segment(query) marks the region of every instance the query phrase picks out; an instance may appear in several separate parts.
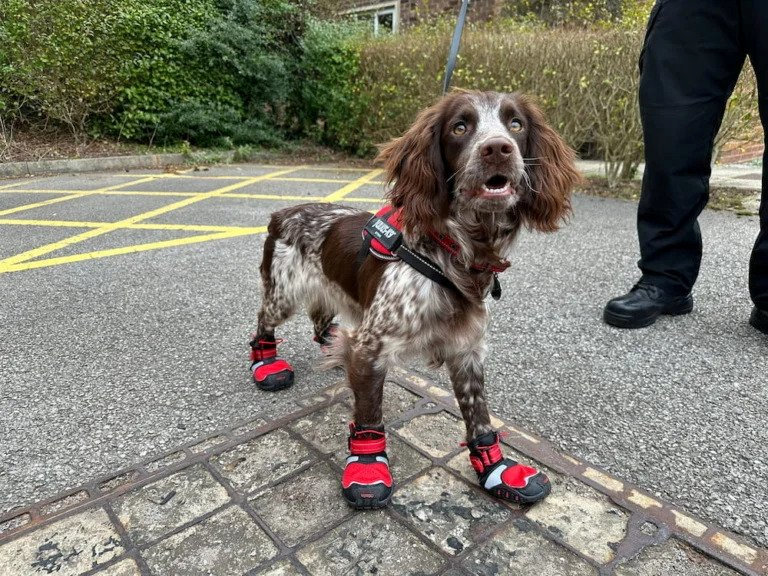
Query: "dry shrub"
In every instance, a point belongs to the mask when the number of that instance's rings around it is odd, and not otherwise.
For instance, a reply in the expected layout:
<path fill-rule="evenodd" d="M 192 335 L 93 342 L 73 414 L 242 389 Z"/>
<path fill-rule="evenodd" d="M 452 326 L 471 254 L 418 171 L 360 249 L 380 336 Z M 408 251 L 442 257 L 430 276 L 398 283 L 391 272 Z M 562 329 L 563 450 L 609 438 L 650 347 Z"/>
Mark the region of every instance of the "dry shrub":
<path fill-rule="evenodd" d="M 605 174 L 610 184 L 630 178 L 643 158 L 642 134 L 637 101 L 639 77 L 637 64 L 644 34 L 638 29 L 586 30 L 547 28 L 526 28 L 503 23 L 494 25 L 473 27 L 465 31 L 453 85 L 462 88 L 524 92 L 535 96 L 552 124 L 584 158 L 599 158 L 605 160 Z M 404 131 L 421 108 L 439 97 L 450 35 L 450 22 L 417 28 L 397 36 L 369 41 L 361 48 L 359 85 L 369 104 L 363 117 L 348 122 L 349 129 L 365 135 L 369 142 L 382 142 Z M 743 74 L 731 100 L 716 145 L 737 137 L 753 137 L 757 114 L 756 83 L 750 69 Z"/>

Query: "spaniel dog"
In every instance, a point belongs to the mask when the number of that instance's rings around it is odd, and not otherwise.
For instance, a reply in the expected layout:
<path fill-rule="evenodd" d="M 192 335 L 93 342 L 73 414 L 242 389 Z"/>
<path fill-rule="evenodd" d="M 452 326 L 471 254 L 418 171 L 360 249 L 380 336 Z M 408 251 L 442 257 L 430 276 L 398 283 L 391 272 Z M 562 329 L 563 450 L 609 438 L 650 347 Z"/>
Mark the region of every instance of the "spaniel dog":
<path fill-rule="evenodd" d="M 350 424 L 349 452 L 342 482 L 342 495 L 354 508 L 380 508 L 389 503 L 393 484 L 388 465 L 382 410 L 383 385 L 389 364 L 420 352 L 435 367 L 446 365 L 464 421 L 469 457 L 483 489 L 498 498 L 524 503 L 536 502 L 550 493 L 549 479 L 541 472 L 502 456 L 498 434 L 492 427 L 484 391 L 485 336 L 488 320 L 487 295 L 500 296 L 497 275 L 509 265 L 505 259 L 522 227 L 545 232 L 555 231 L 570 211 L 570 191 L 580 178 L 574 163 L 574 154 L 545 121 L 541 112 L 524 95 L 456 90 L 421 112 L 410 130 L 382 147 L 378 158 L 392 187 L 387 194 L 390 205 L 373 219 L 369 213 L 337 205 L 314 203 L 282 209 L 271 216 L 260 269 L 264 286 L 257 330 L 251 342 L 251 368 L 256 385 L 265 390 L 283 389 L 294 383 L 291 365 L 277 355 L 276 329 L 303 303 L 314 326 L 315 338 L 344 369 L 354 396 L 354 422 Z M 342 330 L 333 322 L 340 313 L 356 327 Z"/>

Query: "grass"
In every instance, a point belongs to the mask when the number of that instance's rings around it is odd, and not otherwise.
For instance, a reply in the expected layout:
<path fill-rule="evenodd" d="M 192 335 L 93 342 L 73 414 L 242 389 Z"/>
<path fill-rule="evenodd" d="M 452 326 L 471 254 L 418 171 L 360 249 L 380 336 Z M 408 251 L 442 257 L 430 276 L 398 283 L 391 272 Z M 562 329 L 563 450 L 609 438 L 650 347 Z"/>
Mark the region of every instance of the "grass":
<path fill-rule="evenodd" d="M 712 210 L 733 212 L 741 216 L 756 216 L 758 203 L 755 201 L 760 197 L 755 191 L 735 188 L 721 187 L 723 188 L 711 188 L 710 197 L 707 207 Z M 586 195 L 607 198 L 614 198 L 634 201 L 638 201 L 640 197 L 641 185 L 639 181 L 623 182 L 612 187 L 608 186 L 606 180 L 602 178 L 587 178 L 585 184 L 576 191 Z"/>

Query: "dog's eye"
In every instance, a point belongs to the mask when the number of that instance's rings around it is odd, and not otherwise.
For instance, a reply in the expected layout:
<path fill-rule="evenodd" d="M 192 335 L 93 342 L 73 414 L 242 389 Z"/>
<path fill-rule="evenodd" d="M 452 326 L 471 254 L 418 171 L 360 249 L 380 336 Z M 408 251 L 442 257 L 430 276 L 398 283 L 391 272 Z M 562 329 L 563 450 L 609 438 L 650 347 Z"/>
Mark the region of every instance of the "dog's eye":
<path fill-rule="evenodd" d="M 466 124 L 462 122 L 458 122 L 453 128 L 452 131 L 454 135 L 458 135 L 459 136 L 465 134 L 467 130 Z"/>
<path fill-rule="evenodd" d="M 513 118 L 509 124 L 509 128 L 511 132 L 521 132 L 523 129 L 523 125 L 521 120 L 517 118 Z"/>

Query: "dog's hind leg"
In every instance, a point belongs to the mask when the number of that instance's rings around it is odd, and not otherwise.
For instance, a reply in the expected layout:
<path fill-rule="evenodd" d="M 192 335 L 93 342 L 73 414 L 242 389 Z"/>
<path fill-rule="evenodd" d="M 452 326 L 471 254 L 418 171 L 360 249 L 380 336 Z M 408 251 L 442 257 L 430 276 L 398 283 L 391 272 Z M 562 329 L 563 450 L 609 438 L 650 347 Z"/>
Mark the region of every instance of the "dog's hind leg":
<path fill-rule="evenodd" d="M 291 266 L 290 258 L 287 254 L 291 249 L 284 244 L 280 243 L 270 233 L 265 242 L 263 259 L 260 267 L 263 287 L 261 307 L 258 316 L 258 328 L 251 340 L 251 370 L 254 381 L 261 390 L 276 391 L 290 387 L 294 381 L 293 369 L 289 363 L 277 356 L 277 346 L 280 341 L 275 338 L 275 329 L 287 320 L 293 313 L 296 307 L 295 289 L 292 285 L 295 281 L 295 272 Z"/>
<path fill-rule="evenodd" d="M 550 493 L 551 487 L 549 480 L 544 473 L 503 456 L 498 432 L 493 430 L 484 393 L 484 373 L 482 347 L 454 355 L 446 359 L 447 365 L 456 397 L 466 425 L 470 462 L 477 474 L 480 486 L 494 497 L 521 503 L 532 503 L 543 499 Z"/>
<path fill-rule="evenodd" d="M 314 336 L 314 341 L 320 344 L 321 348 L 325 349 L 331 344 L 337 333 L 338 328 L 338 324 L 333 322 L 336 315 L 336 311 L 331 309 L 326 302 L 316 301 L 309 304 L 309 317 L 313 324 Z"/>
<path fill-rule="evenodd" d="M 374 334 L 364 330 L 358 330 L 349 335 L 344 343 L 345 349 L 345 364 L 349 384 L 354 394 L 354 423 L 350 423 L 349 453 L 342 479 L 342 491 L 347 502 L 356 509 L 368 509 L 384 507 L 390 502 L 393 486 L 386 449 L 386 439 L 384 431 L 382 409 L 384 381 L 387 369 L 378 362 L 381 342 Z"/>

